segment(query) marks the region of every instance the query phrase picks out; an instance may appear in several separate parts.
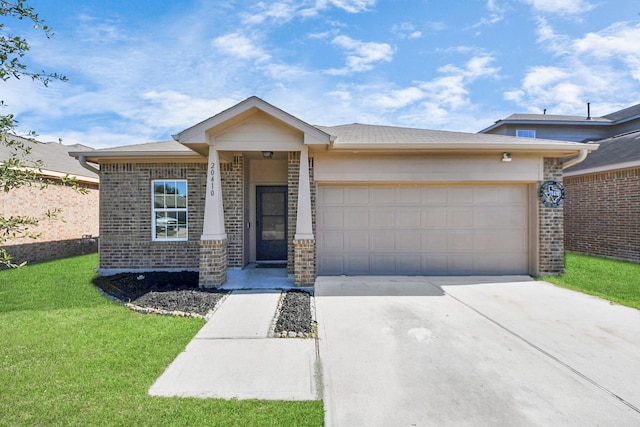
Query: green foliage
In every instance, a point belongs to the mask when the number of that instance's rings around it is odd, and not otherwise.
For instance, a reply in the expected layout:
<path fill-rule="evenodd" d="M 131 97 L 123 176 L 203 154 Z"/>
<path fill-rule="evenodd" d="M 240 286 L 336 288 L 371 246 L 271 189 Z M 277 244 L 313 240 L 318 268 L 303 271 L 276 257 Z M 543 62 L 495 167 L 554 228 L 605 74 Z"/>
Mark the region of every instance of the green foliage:
<path fill-rule="evenodd" d="M 4 20 L 8 18 L 31 21 L 34 30 L 42 31 L 47 38 L 53 35 L 51 30 L 31 7 L 23 0 L 8 1 L 2 0 L 0 4 L 0 40 L 0 78 L 3 82 L 13 78 L 27 77 L 40 82 L 46 86 L 53 80 L 65 81 L 66 77 L 56 73 L 40 72 L 32 72 L 23 62 L 24 56 L 29 50 L 29 45 L 23 37 L 6 32 Z M 42 162 L 28 160 L 35 133 L 30 131 L 25 138 L 14 137 L 17 123 L 12 114 L 0 115 L 0 144 L 9 148 L 9 158 L 0 162 L 0 190 L 7 192 L 21 187 L 38 185 L 43 189 L 51 182 L 41 177 Z M 39 218 L 24 216 L 13 216 L 6 218 L 0 218 L 0 247 L 10 239 L 23 238 L 37 238 L 39 235 L 30 231 L 39 224 Z M 11 261 L 11 257 L 4 248 L 0 248 L 0 266 L 19 267 Z M 67 175 L 60 180 L 65 184 L 72 186 L 78 191 L 87 193 L 86 189 L 80 188 L 76 181 Z M 60 209 L 52 209 L 44 215 L 49 218 L 60 217 Z M 0 107 L 6 107 L 1 99 Z"/>
<path fill-rule="evenodd" d="M 606 299 L 627 306 L 640 309 L 640 264 L 591 256 L 567 253 L 565 257 L 566 273 L 556 277 L 545 277 L 544 280 L 564 287 Z"/>
<path fill-rule="evenodd" d="M 91 284 L 98 257 L 92 254 L 52 262 L 29 265 L 23 268 L 0 271 L 0 396 L 0 426 L 93 426 L 97 425 L 176 426 L 323 426 L 323 402 L 248 401 L 209 399 L 162 398 L 148 396 L 149 388 L 204 324 L 201 319 L 138 314 L 102 296 Z"/>

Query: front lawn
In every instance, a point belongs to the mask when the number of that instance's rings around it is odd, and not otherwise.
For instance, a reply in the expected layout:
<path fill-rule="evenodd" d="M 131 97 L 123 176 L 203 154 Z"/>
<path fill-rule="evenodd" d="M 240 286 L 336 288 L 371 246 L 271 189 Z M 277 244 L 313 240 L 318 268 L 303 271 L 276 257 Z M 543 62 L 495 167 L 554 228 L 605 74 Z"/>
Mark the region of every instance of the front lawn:
<path fill-rule="evenodd" d="M 30 265 L 21 269 L 0 271 L 0 426 L 62 425 L 69 426 L 103 425 L 172 426 L 210 425 L 223 426 L 323 426 L 323 406 L 321 401 L 309 402 L 232 401 L 212 399 L 161 398 L 148 396 L 147 390 L 202 326 L 204 320 L 139 314 L 101 296 L 91 284 L 98 257 L 94 254 L 52 262 Z"/>
<path fill-rule="evenodd" d="M 640 309 L 640 264 L 571 253 L 567 253 L 565 257 L 566 273 L 556 277 L 545 277 L 544 280 L 564 287 L 600 297 L 627 306 Z"/>

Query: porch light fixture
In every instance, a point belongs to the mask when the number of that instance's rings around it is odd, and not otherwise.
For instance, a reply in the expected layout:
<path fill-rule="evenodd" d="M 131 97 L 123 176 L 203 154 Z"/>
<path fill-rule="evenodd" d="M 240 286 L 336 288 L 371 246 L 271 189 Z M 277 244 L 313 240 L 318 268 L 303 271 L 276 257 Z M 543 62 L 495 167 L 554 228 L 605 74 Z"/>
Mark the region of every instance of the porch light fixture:
<path fill-rule="evenodd" d="M 272 159 L 273 157 L 273 152 L 271 151 L 262 151 L 262 155 L 264 159 Z"/>
<path fill-rule="evenodd" d="M 512 162 L 511 153 L 507 152 L 503 152 L 502 155 L 501 161 L 504 162 Z"/>

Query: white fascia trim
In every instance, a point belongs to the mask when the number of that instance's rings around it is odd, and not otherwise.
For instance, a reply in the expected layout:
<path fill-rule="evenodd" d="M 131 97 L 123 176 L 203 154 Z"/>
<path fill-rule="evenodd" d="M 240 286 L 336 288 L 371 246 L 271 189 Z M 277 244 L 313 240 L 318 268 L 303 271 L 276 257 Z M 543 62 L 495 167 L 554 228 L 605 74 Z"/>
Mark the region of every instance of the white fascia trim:
<path fill-rule="evenodd" d="M 640 159 L 635 161 L 627 162 L 609 165 L 597 167 L 570 172 L 565 172 L 564 175 L 566 177 L 577 176 L 596 173 L 606 172 L 615 170 L 635 168 L 640 166 Z"/>
<path fill-rule="evenodd" d="M 448 151 L 452 152 L 459 151 L 477 151 L 481 152 L 494 151 L 502 151 L 506 150 L 514 152 L 530 151 L 535 152 L 554 151 L 552 152 L 567 153 L 577 155 L 585 148 L 590 152 L 596 150 L 599 146 L 595 144 L 574 143 L 570 142 L 558 143 L 535 143 L 520 142 L 516 143 L 435 143 L 395 144 L 394 143 L 378 144 L 354 143 L 334 144 L 328 148 L 333 151 L 394 151 L 402 152 L 411 151 Z"/>

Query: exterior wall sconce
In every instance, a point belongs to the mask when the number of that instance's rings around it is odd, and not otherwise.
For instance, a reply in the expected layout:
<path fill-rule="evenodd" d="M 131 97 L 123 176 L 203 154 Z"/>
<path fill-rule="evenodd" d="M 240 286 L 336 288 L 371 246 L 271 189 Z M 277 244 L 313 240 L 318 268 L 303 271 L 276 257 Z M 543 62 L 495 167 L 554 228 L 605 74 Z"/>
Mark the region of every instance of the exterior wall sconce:
<path fill-rule="evenodd" d="M 264 159 L 272 159 L 273 157 L 273 152 L 271 151 L 262 151 L 262 155 Z"/>
<path fill-rule="evenodd" d="M 511 153 L 507 152 L 503 152 L 502 155 L 501 161 L 504 162 L 512 162 Z"/>

